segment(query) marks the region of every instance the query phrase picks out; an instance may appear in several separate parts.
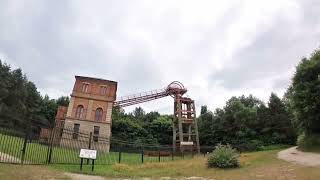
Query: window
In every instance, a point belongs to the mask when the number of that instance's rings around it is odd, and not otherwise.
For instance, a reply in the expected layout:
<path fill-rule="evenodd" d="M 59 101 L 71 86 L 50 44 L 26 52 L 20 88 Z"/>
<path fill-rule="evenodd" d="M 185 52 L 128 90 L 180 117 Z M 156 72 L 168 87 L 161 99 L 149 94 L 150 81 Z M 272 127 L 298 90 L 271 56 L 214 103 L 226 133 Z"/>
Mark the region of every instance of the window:
<path fill-rule="evenodd" d="M 101 108 L 97 108 L 95 114 L 95 121 L 102 121 L 103 111 L 103 109 Z"/>
<path fill-rule="evenodd" d="M 106 95 L 107 93 L 107 87 L 105 86 L 100 86 L 100 94 L 102 95 Z"/>
<path fill-rule="evenodd" d="M 93 139 L 94 142 L 98 142 L 100 127 L 98 126 L 94 126 Z"/>
<path fill-rule="evenodd" d="M 76 111 L 75 117 L 81 119 L 79 118 L 83 118 L 84 109 L 82 105 L 78 105 Z"/>
<path fill-rule="evenodd" d="M 90 83 L 82 83 L 82 92 L 88 93 L 86 92 L 88 92 L 89 84 Z"/>
<path fill-rule="evenodd" d="M 79 134 L 80 124 L 76 124 L 75 122 L 73 132 L 73 139 L 78 139 Z"/>

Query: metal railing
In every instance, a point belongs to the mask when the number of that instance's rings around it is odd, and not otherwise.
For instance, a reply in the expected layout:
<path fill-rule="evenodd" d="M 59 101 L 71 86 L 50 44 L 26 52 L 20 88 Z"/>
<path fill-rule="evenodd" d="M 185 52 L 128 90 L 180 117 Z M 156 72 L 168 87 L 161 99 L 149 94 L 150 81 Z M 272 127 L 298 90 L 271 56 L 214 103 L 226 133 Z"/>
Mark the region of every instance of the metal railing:
<path fill-rule="evenodd" d="M 195 155 L 195 151 L 189 151 L 184 153 L 176 152 L 174 150 L 171 146 L 167 145 L 144 144 L 140 144 L 124 141 L 114 138 L 110 140 L 108 137 L 93 135 L 93 132 L 78 132 L 76 139 L 74 136 L 75 132 L 71 129 L 67 129 L 55 128 L 45 132 L 49 134 L 41 134 L 33 132 L 20 132 L 15 130 L 0 128 L 0 162 L 3 163 L 28 164 L 79 164 L 80 162 L 79 153 L 81 148 L 88 149 L 93 149 L 97 150 L 97 158 L 94 164 L 113 164 L 117 163 L 136 164 L 140 164 L 146 162 L 163 162 L 191 158 Z M 202 147 L 203 155 L 207 152 L 206 148 L 212 151 L 213 147 Z"/>

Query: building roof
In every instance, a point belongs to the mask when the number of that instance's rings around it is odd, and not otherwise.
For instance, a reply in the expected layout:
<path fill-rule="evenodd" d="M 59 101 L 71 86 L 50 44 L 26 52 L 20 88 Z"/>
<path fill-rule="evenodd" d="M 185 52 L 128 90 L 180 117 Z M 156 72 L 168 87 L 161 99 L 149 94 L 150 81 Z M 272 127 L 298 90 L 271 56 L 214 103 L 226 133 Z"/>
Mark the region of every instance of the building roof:
<path fill-rule="evenodd" d="M 85 79 L 98 80 L 102 81 L 109 82 L 117 84 L 117 82 L 115 81 L 104 79 L 100 78 L 88 77 L 84 76 L 80 76 L 76 75 L 75 78 L 77 79 L 78 78 Z"/>

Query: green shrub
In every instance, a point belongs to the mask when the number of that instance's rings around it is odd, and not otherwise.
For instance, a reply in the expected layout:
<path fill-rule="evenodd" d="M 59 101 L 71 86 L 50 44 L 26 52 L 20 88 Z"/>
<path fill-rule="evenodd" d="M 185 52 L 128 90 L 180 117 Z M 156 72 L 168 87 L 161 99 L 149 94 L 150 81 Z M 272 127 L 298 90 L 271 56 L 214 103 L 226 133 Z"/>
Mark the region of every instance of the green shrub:
<path fill-rule="evenodd" d="M 306 135 L 304 132 L 303 134 L 299 135 L 297 139 L 297 141 L 298 149 L 304 151 L 314 151 L 319 152 L 320 150 L 320 134 L 310 134 Z"/>
<path fill-rule="evenodd" d="M 247 142 L 238 144 L 235 146 L 234 146 L 238 151 L 243 152 L 259 151 L 264 144 L 264 142 L 259 140 L 248 140 Z"/>
<path fill-rule="evenodd" d="M 209 156 L 207 160 L 207 166 L 210 168 L 214 167 L 223 168 L 229 168 L 238 167 L 239 165 L 239 153 L 229 145 L 226 145 L 218 144 L 213 151 Z"/>

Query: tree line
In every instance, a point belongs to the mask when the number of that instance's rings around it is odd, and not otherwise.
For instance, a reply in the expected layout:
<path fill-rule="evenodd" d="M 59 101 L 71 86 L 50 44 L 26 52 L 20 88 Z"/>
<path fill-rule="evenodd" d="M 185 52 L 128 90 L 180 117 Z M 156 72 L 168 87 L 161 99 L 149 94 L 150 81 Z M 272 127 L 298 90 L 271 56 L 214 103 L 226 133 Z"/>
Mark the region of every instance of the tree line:
<path fill-rule="evenodd" d="M 41 96 L 37 89 L 36 85 L 32 82 L 28 80 L 27 76 L 24 74 L 20 68 L 16 69 L 12 69 L 8 64 L 4 63 L 0 60 L 0 127 L 10 128 L 19 130 L 24 131 L 31 131 L 39 132 L 40 127 L 54 127 L 55 117 L 58 105 L 67 105 L 69 102 L 69 98 L 63 96 L 57 99 L 50 99 L 47 95 Z"/>
<path fill-rule="evenodd" d="M 269 100 L 267 104 L 255 97 L 251 95 L 247 96 L 233 97 L 228 100 L 223 108 L 218 108 L 213 112 L 209 111 L 206 106 L 201 106 L 201 114 L 198 119 L 200 142 L 201 145 L 214 145 L 219 143 L 230 144 L 242 150 L 256 150 L 262 146 L 276 144 L 295 144 L 296 132 L 291 122 L 293 117 L 292 112 L 287 107 L 285 101 L 281 99 L 275 94 L 271 93 Z"/>

